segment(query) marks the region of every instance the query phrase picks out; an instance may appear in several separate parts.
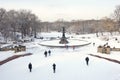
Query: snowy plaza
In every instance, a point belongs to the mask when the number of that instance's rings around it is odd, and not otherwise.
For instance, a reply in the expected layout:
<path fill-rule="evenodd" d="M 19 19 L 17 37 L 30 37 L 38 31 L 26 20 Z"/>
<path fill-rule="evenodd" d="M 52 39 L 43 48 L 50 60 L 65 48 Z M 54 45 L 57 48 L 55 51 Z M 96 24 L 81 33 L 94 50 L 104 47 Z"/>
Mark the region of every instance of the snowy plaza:
<path fill-rule="evenodd" d="M 116 42 L 114 39 L 115 36 L 117 36 L 119 41 L 119 37 L 117 35 L 113 36 L 110 36 L 108 33 L 107 36 L 108 38 L 108 35 L 110 40 L 108 41 L 103 40 L 103 36 L 98 37 L 97 38 L 95 34 L 88 34 L 86 35 L 71 35 L 74 36 L 74 39 L 78 39 L 88 41 L 92 43 L 90 44 L 85 46 L 80 47 L 76 47 L 73 51 L 73 48 L 71 47 L 67 49 L 65 48 L 58 48 L 42 46 L 41 47 L 40 42 L 44 42 L 42 41 L 44 40 L 36 39 L 32 42 L 24 43 L 23 46 L 24 44 L 27 48 L 26 51 L 14 53 L 14 51 L 1 51 L 0 54 L 0 61 L 1 61 L 11 56 L 16 55 L 28 53 L 32 53 L 33 55 L 22 57 L 12 60 L 0 66 L 0 79 L 3 80 L 120 80 L 120 64 L 116 63 L 103 59 L 98 58 L 98 57 L 91 56 L 88 54 L 93 54 L 108 58 L 113 59 L 120 61 L 120 52 L 111 52 L 110 54 L 106 54 L 98 53 L 97 51 L 97 47 L 106 43 L 107 41 L 110 46 L 120 47 L 120 43 Z M 46 57 L 45 58 L 44 53 L 45 49 L 46 51 L 51 50 L 51 55 Z M 33 72 L 29 72 L 28 65 L 29 62 L 31 62 L 33 66 L 32 71 Z M 56 65 L 56 73 L 53 73 L 52 66 L 53 63 L 57 64 Z M 85 60 L 86 57 L 89 57 L 90 61 L 89 60 L 89 64 L 87 67 Z M 43 35 L 46 33 L 40 35 L 42 35 L 45 37 L 49 37 L 49 35 Z M 53 35 L 56 33 L 50 33 L 49 34 Z M 95 45 L 91 44 L 93 43 L 95 43 Z M 84 40 L 83 38 L 84 36 Z"/>
<path fill-rule="evenodd" d="M 0 80 L 120 80 L 120 0 L 0 0 Z"/>

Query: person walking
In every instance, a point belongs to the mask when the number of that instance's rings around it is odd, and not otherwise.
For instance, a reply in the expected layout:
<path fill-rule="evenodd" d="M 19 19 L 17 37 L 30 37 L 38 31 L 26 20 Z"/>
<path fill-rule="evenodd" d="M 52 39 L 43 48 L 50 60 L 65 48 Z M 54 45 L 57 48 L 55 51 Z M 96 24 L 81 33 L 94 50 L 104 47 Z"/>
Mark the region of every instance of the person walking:
<path fill-rule="evenodd" d="M 44 52 L 45 57 L 47 57 L 47 51 Z"/>
<path fill-rule="evenodd" d="M 75 46 L 73 46 L 73 50 L 75 50 Z"/>
<path fill-rule="evenodd" d="M 30 63 L 29 62 L 28 67 L 30 72 L 32 72 L 32 64 Z"/>
<path fill-rule="evenodd" d="M 85 58 L 87 66 L 89 65 L 89 57 L 87 57 Z"/>
<path fill-rule="evenodd" d="M 51 54 L 51 50 L 48 51 L 50 57 Z"/>
<path fill-rule="evenodd" d="M 93 43 L 93 46 L 95 46 L 95 43 Z"/>
<path fill-rule="evenodd" d="M 53 73 L 57 72 L 56 71 L 56 65 L 57 64 L 53 63 Z"/>

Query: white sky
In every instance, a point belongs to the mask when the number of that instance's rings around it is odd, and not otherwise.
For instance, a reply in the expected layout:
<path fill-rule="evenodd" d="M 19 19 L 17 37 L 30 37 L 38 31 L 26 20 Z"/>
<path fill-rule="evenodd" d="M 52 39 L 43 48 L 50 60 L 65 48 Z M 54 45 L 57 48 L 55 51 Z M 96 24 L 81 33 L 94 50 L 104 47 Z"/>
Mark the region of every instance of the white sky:
<path fill-rule="evenodd" d="M 73 20 L 80 19 L 98 19 L 106 16 L 110 16 L 113 12 L 116 6 L 120 4 L 120 0 L 0 0 L 0 7 L 2 8 L 9 9 L 7 10 L 12 9 L 18 10 L 21 9 L 25 9 L 30 10 L 38 16 L 39 16 L 39 18 L 43 21 L 54 21 L 60 19 L 67 20 L 69 21 L 75 19 Z"/>

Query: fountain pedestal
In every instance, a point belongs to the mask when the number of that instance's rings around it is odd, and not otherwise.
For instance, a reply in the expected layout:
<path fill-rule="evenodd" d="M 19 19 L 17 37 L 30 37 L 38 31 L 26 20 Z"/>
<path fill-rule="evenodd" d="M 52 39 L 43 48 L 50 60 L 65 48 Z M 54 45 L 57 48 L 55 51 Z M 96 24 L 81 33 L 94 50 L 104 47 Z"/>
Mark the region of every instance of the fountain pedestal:
<path fill-rule="evenodd" d="M 65 28 L 63 26 L 62 32 L 62 36 L 59 42 L 61 44 L 65 44 L 69 43 L 67 40 L 66 36 L 65 38 Z"/>

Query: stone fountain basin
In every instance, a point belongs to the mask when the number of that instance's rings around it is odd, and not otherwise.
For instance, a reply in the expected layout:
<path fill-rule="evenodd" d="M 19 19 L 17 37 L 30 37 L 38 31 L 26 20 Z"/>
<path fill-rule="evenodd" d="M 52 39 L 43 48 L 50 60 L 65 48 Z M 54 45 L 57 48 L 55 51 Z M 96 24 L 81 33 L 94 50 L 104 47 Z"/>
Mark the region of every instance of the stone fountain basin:
<path fill-rule="evenodd" d="M 84 46 L 90 44 L 91 42 L 83 40 L 73 39 L 67 39 L 69 43 L 65 44 L 59 44 L 59 41 L 61 40 L 57 40 L 43 41 L 41 42 L 40 45 L 50 47 L 64 47 L 68 46 L 69 47 L 74 47 L 72 46 L 77 47 Z"/>

